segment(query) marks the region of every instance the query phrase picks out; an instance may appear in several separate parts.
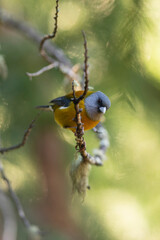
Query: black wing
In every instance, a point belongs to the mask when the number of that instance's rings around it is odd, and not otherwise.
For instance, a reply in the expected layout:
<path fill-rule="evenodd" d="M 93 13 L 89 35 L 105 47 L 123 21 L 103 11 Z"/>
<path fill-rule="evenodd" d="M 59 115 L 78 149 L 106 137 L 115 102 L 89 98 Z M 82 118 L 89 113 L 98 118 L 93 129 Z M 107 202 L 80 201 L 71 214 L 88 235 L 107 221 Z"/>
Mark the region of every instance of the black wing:
<path fill-rule="evenodd" d="M 65 96 L 61 96 L 63 97 L 59 97 L 55 99 L 54 98 L 51 102 L 50 100 L 50 103 L 56 104 L 55 105 L 67 107 L 70 105 L 71 100 Z"/>

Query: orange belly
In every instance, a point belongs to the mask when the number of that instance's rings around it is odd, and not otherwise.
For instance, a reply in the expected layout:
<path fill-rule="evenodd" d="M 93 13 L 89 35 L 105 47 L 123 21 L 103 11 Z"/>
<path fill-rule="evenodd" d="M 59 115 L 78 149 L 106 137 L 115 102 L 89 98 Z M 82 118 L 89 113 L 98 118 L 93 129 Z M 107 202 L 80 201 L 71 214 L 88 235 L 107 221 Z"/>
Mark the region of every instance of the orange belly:
<path fill-rule="evenodd" d="M 73 131 L 74 131 L 76 126 L 77 126 L 74 120 L 76 113 L 75 111 L 73 102 L 68 106 L 70 107 L 63 108 L 65 107 L 60 107 L 56 108 L 54 112 L 55 120 L 60 126 L 64 128 L 68 128 Z M 88 130 L 93 128 L 100 122 L 98 121 L 94 121 L 90 119 L 87 115 L 86 111 L 85 110 L 84 102 L 82 100 L 79 105 L 80 109 L 82 109 L 81 115 L 82 119 L 83 127 L 84 125 L 84 130 Z"/>

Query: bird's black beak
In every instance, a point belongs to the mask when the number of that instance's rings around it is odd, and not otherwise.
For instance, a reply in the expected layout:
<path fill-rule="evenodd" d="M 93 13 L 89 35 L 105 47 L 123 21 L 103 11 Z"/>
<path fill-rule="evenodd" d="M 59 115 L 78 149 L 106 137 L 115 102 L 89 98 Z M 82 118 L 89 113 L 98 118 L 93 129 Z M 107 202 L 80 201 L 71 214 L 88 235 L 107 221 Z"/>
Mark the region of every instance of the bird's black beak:
<path fill-rule="evenodd" d="M 106 111 L 106 107 L 100 107 L 99 109 L 100 113 L 101 111 L 104 115 Z"/>

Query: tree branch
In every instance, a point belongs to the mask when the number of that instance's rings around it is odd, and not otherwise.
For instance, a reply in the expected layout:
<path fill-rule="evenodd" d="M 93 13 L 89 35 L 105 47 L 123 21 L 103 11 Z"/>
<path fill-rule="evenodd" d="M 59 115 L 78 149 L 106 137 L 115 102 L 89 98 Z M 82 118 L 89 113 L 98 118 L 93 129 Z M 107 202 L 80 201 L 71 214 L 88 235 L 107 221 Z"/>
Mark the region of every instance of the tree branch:
<path fill-rule="evenodd" d="M 39 32 L 29 25 L 21 20 L 19 20 L 11 16 L 8 12 L 1 8 L 0 9 L 0 25 L 3 25 L 14 30 L 18 31 L 29 39 L 36 43 L 39 47 L 41 40 L 42 42 L 43 37 Z M 71 65 L 70 60 L 66 57 L 63 51 L 53 44 L 47 42 L 44 47 L 44 48 L 49 55 L 59 62 L 69 67 L 70 69 Z"/>
<path fill-rule="evenodd" d="M 51 59 L 50 58 L 46 53 L 43 48 L 44 44 L 46 41 L 47 40 L 55 38 L 57 32 L 58 26 L 58 12 L 59 12 L 58 8 L 59 0 L 56 0 L 56 10 L 54 18 L 55 21 L 53 33 L 51 34 L 49 34 L 43 37 L 40 43 L 40 47 L 39 48 L 41 56 L 46 60 L 51 63 L 54 61 Z"/>
<path fill-rule="evenodd" d="M 76 100 L 79 102 L 85 97 L 88 91 L 89 80 L 88 75 L 88 66 L 89 68 L 88 61 L 88 53 L 87 44 L 86 37 L 84 31 L 82 31 L 82 33 L 84 41 L 84 50 L 85 48 L 84 55 L 84 76 L 85 82 L 84 86 L 84 90 L 83 94 Z"/>
<path fill-rule="evenodd" d="M 19 217 L 21 218 L 25 226 L 25 227 L 29 228 L 30 227 L 30 223 L 28 219 L 26 217 L 21 204 L 19 199 L 16 194 L 13 190 L 10 182 L 5 173 L 2 162 L 0 159 L 0 171 L 1 177 L 5 182 L 6 183 L 11 197 L 15 204 L 16 208 L 17 208 Z"/>
<path fill-rule="evenodd" d="M 28 231 L 29 233 L 32 237 L 32 239 L 40 239 L 42 234 L 38 227 L 36 226 L 31 225 L 31 224 L 27 218 L 25 214 L 21 203 L 17 195 L 12 188 L 11 183 L 7 176 L 6 175 L 4 170 L 2 161 L 0 159 L 0 173 L 1 177 L 5 182 L 8 188 L 9 193 L 14 203 L 19 217 L 22 221 L 24 225 Z M 37 237 L 38 235 L 38 238 Z"/>
<path fill-rule="evenodd" d="M 88 86 L 89 80 L 87 70 L 88 70 L 88 66 L 87 62 L 88 58 L 87 52 L 88 54 L 87 46 L 86 37 L 84 32 L 81 33 L 83 33 L 84 43 L 84 47 L 85 51 L 84 54 L 84 60 L 85 64 L 84 65 L 84 69 L 85 85 L 83 93 L 79 98 L 76 98 L 76 95 L 74 87 L 74 81 L 72 82 L 73 100 L 74 105 L 76 113 L 75 117 L 75 121 L 77 125 L 75 133 L 76 139 L 76 148 L 80 153 L 84 161 L 88 161 L 88 154 L 86 150 L 86 144 L 83 136 L 84 134 L 84 129 L 83 124 L 81 121 L 81 110 L 79 107 L 79 102 L 83 100 L 85 97 L 88 91 Z"/>
<path fill-rule="evenodd" d="M 21 142 L 19 144 L 11 146 L 12 147 L 4 148 L 0 148 L 0 153 L 2 154 L 6 152 L 12 151 L 13 150 L 18 149 L 24 146 L 30 134 L 32 129 L 34 126 L 35 121 L 36 121 L 39 116 L 41 112 L 41 110 L 32 121 L 29 125 L 29 126 L 25 132 Z"/>
<path fill-rule="evenodd" d="M 79 87 L 80 77 L 74 70 L 74 65 L 73 67 L 70 61 L 65 55 L 62 49 L 58 48 L 55 44 L 51 44 L 50 42 L 46 42 L 44 46 L 44 49 L 48 55 L 48 61 L 52 63 L 53 63 L 52 67 L 58 67 L 61 72 L 68 77 L 69 80 L 71 81 L 75 80 L 77 83 L 77 90 Z M 43 36 L 36 30 L 32 27 L 26 23 L 11 16 L 8 12 L 1 8 L 0 9 L 0 25 L 10 28 L 19 32 L 30 40 L 31 40 L 37 44 L 38 47 L 43 39 Z M 41 74 L 46 71 L 50 70 L 50 65 L 47 67 L 46 65 L 45 69 L 43 68 L 37 72 L 35 73 L 27 73 L 27 75 L 31 78 L 37 76 L 39 76 L 39 72 Z"/>
<path fill-rule="evenodd" d="M 74 87 L 74 80 L 72 83 L 73 99 L 74 107 L 76 112 L 75 116 L 76 128 L 75 133 L 76 139 L 76 149 L 80 154 L 81 155 L 76 157 L 76 161 L 72 164 L 72 166 L 70 170 L 70 175 L 72 179 L 73 187 L 73 192 L 77 191 L 82 197 L 84 199 L 86 192 L 86 188 L 90 189 L 89 182 L 88 178 L 91 165 L 95 165 L 100 166 L 103 164 L 103 160 L 105 159 L 105 155 L 106 151 L 109 146 L 109 142 L 108 135 L 107 131 L 99 124 L 94 128 L 94 132 L 96 132 L 98 139 L 99 137 L 100 142 L 99 149 L 95 149 L 94 152 L 94 156 L 91 156 L 86 150 L 86 143 L 83 136 L 84 136 L 84 129 L 83 124 L 81 120 L 81 111 L 82 111 L 79 107 L 79 103 L 84 99 L 88 91 L 89 80 L 88 75 L 88 53 L 86 37 L 84 32 L 82 32 L 84 40 L 84 77 L 85 81 L 84 86 L 84 90 L 82 94 L 79 98 L 76 98 L 76 93 Z"/>
<path fill-rule="evenodd" d="M 100 142 L 99 147 L 98 149 L 94 149 L 93 153 L 94 153 L 93 161 L 97 163 L 96 165 L 101 165 L 103 164 L 103 160 L 107 159 L 106 158 L 106 151 L 107 151 L 109 146 L 110 146 L 109 136 L 107 131 L 101 124 L 100 122 L 93 130 L 96 134 L 96 135 Z"/>
<path fill-rule="evenodd" d="M 54 62 L 46 66 L 34 73 L 30 73 L 28 72 L 26 73 L 29 77 L 32 81 L 33 76 L 34 77 L 36 77 L 47 71 L 48 71 L 54 68 L 59 66 L 59 63 L 54 61 Z"/>
<path fill-rule="evenodd" d="M 12 205 L 10 200 L 6 194 L 4 193 L 2 189 L 0 189 L 0 210 L 3 220 L 3 228 L 2 239 L 0 235 L 0 238 L 3 240 L 16 240 L 17 238 L 17 223 L 15 213 Z"/>

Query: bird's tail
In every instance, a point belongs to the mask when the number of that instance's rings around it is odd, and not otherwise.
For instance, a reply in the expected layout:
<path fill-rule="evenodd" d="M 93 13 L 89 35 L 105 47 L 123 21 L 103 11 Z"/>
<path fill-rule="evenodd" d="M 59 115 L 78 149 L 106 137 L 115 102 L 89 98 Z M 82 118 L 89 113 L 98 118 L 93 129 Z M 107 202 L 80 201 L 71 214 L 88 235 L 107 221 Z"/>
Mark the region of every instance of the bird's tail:
<path fill-rule="evenodd" d="M 40 106 L 36 106 L 36 108 L 44 111 L 52 111 L 53 113 L 53 110 L 52 105 L 44 105 Z"/>

